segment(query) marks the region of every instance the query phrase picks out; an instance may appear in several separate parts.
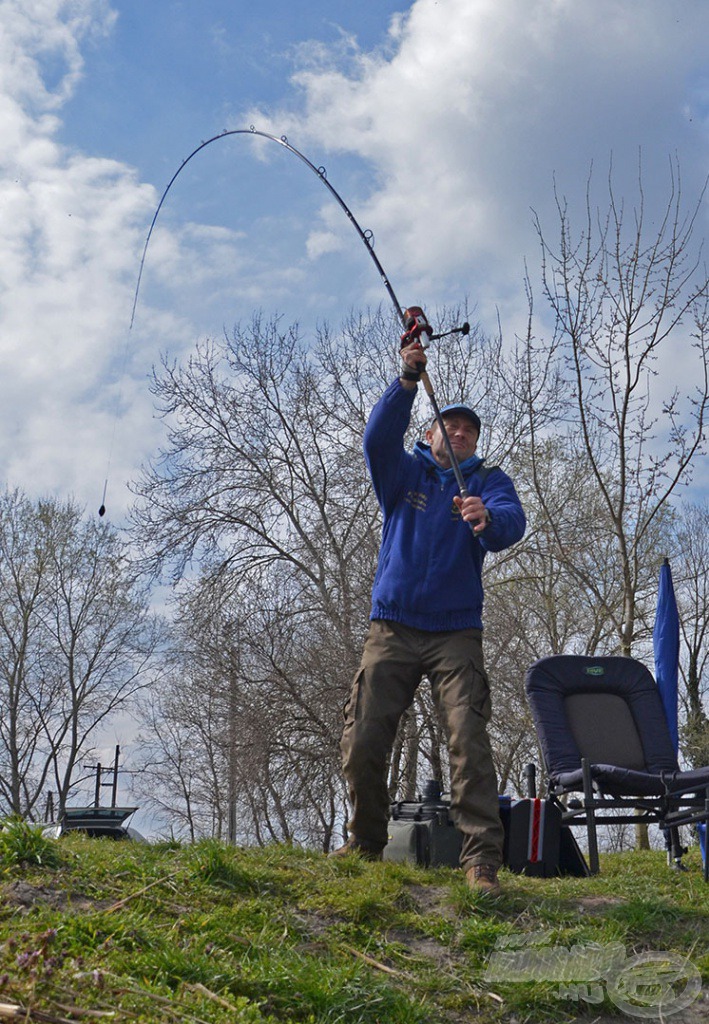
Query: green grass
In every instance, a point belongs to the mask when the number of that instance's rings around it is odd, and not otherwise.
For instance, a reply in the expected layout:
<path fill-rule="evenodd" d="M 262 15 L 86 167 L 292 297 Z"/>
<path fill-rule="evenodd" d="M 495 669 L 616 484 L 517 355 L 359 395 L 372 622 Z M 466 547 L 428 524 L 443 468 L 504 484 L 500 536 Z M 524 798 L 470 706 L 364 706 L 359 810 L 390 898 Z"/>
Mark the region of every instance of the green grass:
<path fill-rule="evenodd" d="M 44 835 L 41 828 L 30 824 L 21 818 L 9 818 L 2 822 L 0 833 L 0 867 L 10 867 L 22 865 L 34 865 L 55 868 L 62 861 L 58 845 Z"/>
<path fill-rule="evenodd" d="M 404 865 L 366 863 L 356 858 L 335 861 L 294 848 L 237 849 L 210 841 L 188 846 L 117 843 L 69 836 L 57 842 L 20 833 L 0 845 L 0 1002 L 20 1006 L 25 1020 L 109 1019 L 160 1022 L 202 1021 L 211 1024 L 441 1024 L 568 1021 L 599 1016 L 627 1020 L 603 988 L 600 1003 L 539 974 L 522 980 L 491 980 L 490 965 L 502 950 L 584 949 L 620 945 L 628 958 L 643 952 L 668 952 L 687 959 L 708 979 L 709 887 L 704 885 L 696 852 L 687 857 L 690 873 L 669 872 L 663 853 L 632 853 L 602 857 L 602 874 L 592 879 L 533 879 L 503 873 L 503 896 L 494 901 L 470 893 L 460 872 L 443 869 L 428 871 Z"/>

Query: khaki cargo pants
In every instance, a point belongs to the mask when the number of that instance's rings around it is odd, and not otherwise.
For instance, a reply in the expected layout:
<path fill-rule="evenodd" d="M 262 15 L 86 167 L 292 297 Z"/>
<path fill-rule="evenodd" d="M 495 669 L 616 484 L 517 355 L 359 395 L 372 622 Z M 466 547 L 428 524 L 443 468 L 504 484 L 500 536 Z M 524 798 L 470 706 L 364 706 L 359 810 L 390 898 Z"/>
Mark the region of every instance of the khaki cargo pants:
<path fill-rule="evenodd" d="M 491 710 L 489 686 L 484 666 L 481 629 L 470 629 L 446 632 L 426 632 L 390 621 L 375 620 L 371 623 L 361 662 L 345 712 L 345 724 L 341 742 L 344 774 L 349 787 L 352 813 L 348 826 L 351 837 L 378 848 L 386 845 L 390 803 L 387 788 L 387 768 L 400 717 L 411 704 L 423 674 L 431 681 L 432 693 L 447 734 L 451 776 L 451 816 L 464 837 L 460 864 L 466 869 L 475 864 L 501 865 L 504 833 L 499 814 L 497 782 L 487 731 Z"/>

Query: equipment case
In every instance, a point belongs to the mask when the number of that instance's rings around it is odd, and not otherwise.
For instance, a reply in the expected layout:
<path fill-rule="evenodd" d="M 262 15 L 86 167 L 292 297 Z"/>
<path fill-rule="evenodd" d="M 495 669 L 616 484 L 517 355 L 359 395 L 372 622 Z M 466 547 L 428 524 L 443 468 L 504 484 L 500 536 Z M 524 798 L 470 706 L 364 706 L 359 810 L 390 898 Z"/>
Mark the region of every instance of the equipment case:
<path fill-rule="evenodd" d="M 500 796 L 500 815 L 505 833 L 503 859 L 504 866 L 516 873 L 541 877 L 555 877 L 559 875 L 587 876 L 589 872 L 582 854 L 569 828 L 561 825 L 561 809 L 552 801 L 534 797 L 516 799 Z M 437 783 L 427 783 L 422 800 L 392 803 L 388 831 L 389 840 L 383 854 L 385 861 L 408 862 L 427 867 L 445 866 L 458 867 L 463 837 L 453 823 L 448 802 L 442 796 Z"/>

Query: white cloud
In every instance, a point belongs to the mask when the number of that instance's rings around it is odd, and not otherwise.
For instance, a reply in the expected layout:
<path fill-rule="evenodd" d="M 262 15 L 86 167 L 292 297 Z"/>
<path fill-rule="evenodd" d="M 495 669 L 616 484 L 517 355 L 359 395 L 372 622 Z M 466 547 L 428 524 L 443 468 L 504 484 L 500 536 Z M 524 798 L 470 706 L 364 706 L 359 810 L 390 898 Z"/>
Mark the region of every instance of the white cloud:
<path fill-rule="evenodd" d="M 316 259 L 323 255 L 342 251 L 343 247 L 343 240 L 331 231 L 312 231 L 309 236 L 307 243 L 307 250 L 308 256 L 312 259 Z"/>
<path fill-rule="evenodd" d="M 117 16 L 109 7 L 107 0 L 0 0 L 0 20 L 3 30 L 0 36 L 0 92 L 4 98 L 12 98 L 21 108 L 37 113 L 58 109 L 70 98 L 82 72 L 83 64 L 80 45 L 85 36 L 104 34 L 110 30 Z"/>
<path fill-rule="evenodd" d="M 5 428 L 0 433 L 0 485 L 20 486 L 32 493 L 70 493 L 98 508 L 107 463 L 111 458 L 110 511 L 120 517 L 130 498 L 124 484 L 158 445 L 163 433 L 154 413 L 147 377 L 163 350 L 176 357 L 193 345 L 209 309 L 212 329 L 222 330 L 221 310 L 273 305 L 302 285 L 303 270 L 286 259 L 274 259 L 273 237 L 279 242 L 284 216 L 262 224 L 258 239 L 233 228 L 172 217 L 172 196 L 150 243 L 133 330 L 129 332 L 133 295 L 146 231 L 159 199 L 154 186 L 141 183 L 135 170 L 122 162 L 69 148 L 61 143 L 62 116 L 84 74 L 82 50 L 90 37 L 110 34 L 117 17 L 107 0 L 0 0 L 0 279 L 0 402 Z"/>
<path fill-rule="evenodd" d="M 407 16 L 393 20 L 390 36 L 393 53 L 326 51 L 315 45 L 294 79 L 303 96 L 302 112 L 248 113 L 256 127 L 275 126 L 314 150 L 356 154 L 370 162 L 373 172 L 362 215 L 377 231 L 378 248 L 390 273 L 412 293 L 451 300 L 462 289 L 488 306 L 522 293 L 523 258 L 537 259 L 530 207 L 551 219 L 553 175 L 564 192 L 583 198 L 591 161 L 602 184 L 612 155 L 621 190 L 635 184 L 638 152 L 643 149 L 647 196 L 666 195 L 669 157 L 678 152 L 688 193 L 699 186 L 707 150 L 705 129 L 686 114 L 700 94 L 690 89 L 691 75 L 705 73 L 705 44 L 709 31 L 709 6 L 696 0 L 579 0 L 416 0 Z"/>
<path fill-rule="evenodd" d="M 566 200 L 576 230 L 583 228 L 587 181 L 593 164 L 592 201 L 607 210 L 609 169 L 612 161 L 614 195 L 631 209 L 639 201 L 638 172 L 641 159 L 647 240 L 653 238 L 671 196 L 671 161 L 678 160 L 687 211 L 698 201 L 707 171 L 709 71 L 705 45 L 709 34 L 709 4 L 697 0 L 419 0 L 407 14 L 393 19 L 386 50 L 360 53 L 352 43 L 328 51 L 318 44 L 301 51 L 301 65 L 293 80 L 303 99 L 298 114 L 290 106 L 267 116 L 253 109 L 247 116 L 258 128 L 282 132 L 313 154 L 347 154 L 364 160 L 372 172 L 358 195 L 349 196 L 359 221 L 375 229 L 378 254 L 401 301 L 434 307 L 470 299 L 487 329 L 494 330 L 499 312 L 505 337 L 524 336 L 528 313 L 524 283 L 525 263 L 535 283 L 537 317 L 544 308 L 538 280 L 541 258 L 531 210 L 538 212 L 547 242 L 559 241 L 553 182 Z M 690 342 L 686 334 L 673 338 L 674 357 L 663 351 L 659 382 L 691 390 L 696 361 L 689 365 Z M 341 214 L 333 204 L 322 204 L 322 222 L 313 229 L 312 255 L 318 253 L 323 227 L 332 231 Z M 386 301 L 379 283 L 374 281 L 366 302 Z M 706 236 L 706 204 L 697 221 L 697 235 Z M 538 333 L 549 334 L 553 320 L 547 309 L 546 323 L 537 324 Z M 701 488 L 707 484 L 706 468 L 696 479 Z"/>
<path fill-rule="evenodd" d="M 156 315 L 148 303 L 141 307 L 141 327 L 128 337 L 128 325 L 139 254 L 156 201 L 155 188 L 139 183 L 135 171 L 120 162 L 69 150 L 56 141 L 62 107 L 70 99 L 82 73 L 81 45 L 88 35 L 110 31 L 116 16 L 104 0 L 4 0 L 0 4 L 0 242 L 0 406 L 5 427 L 0 438 L 0 485 L 21 486 L 31 494 L 69 493 L 98 506 L 119 409 L 120 456 L 114 457 L 115 493 L 121 495 L 112 510 L 120 514 L 129 497 L 123 485 L 145 455 L 147 438 L 158 437 L 146 378 L 163 342 L 169 338 L 177 348 L 193 340 L 188 324 L 168 314 Z M 176 256 L 170 285 L 195 281 L 194 267 L 180 266 Z"/>
<path fill-rule="evenodd" d="M 601 189 L 612 152 L 621 191 L 635 184 L 638 152 L 642 147 L 647 204 L 667 195 L 669 157 L 678 154 L 687 198 L 695 196 L 706 169 L 709 77 L 704 51 L 709 29 L 709 6 L 702 0 L 418 0 L 394 19 L 381 48 L 367 53 L 345 34 L 334 49 L 317 42 L 297 46 L 297 70 L 282 110 L 252 111 L 237 120 L 288 138 L 317 163 L 324 157 L 336 164 L 332 178 L 362 225 L 375 231 L 377 253 L 402 300 L 432 307 L 469 297 L 490 324 L 498 303 L 507 333 L 524 320 L 523 260 L 539 261 L 529 208 L 536 208 L 554 235 L 552 176 L 573 201 L 582 200 L 591 160 Z M 82 50 L 89 36 L 111 32 L 116 16 L 107 0 L 0 0 L 0 403 L 5 419 L 0 444 L 0 481 L 41 491 L 71 492 L 90 503 L 101 486 L 118 408 L 120 441 L 111 472 L 126 503 L 124 485 L 159 435 L 145 378 L 162 348 L 179 355 L 200 332 L 190 318 L 195 308 L 278 311 L 294 295 L 316 315 L 336 318 L 349 303 L 376 304 L 387 299 L 375 274 L 357 295 L 356 270 L 337 279 L 337 268 L 361 267 L 367 261 L 337 205 L 314 183 L 310 190 L 280 165 L 267 145 L 269 167 L 259 164 L 259 213 L 248 207 L 249 184 L 236 173 L 226 187 L 244 186 L 202 218 L 213 223 L 179 222 L 173 196 L 151 243 L 135 328 L 127 334 L 139 256 L 158 195 L 122 162 L 71 150 L 59 143 L 63 112 L 84 72 Z M 299 197 L 315 193 L 320 215 L 298 208 Z M 227 206 L 246 216 L 225 228 Z"/>
<path fill-rule="evenodd" d="M 82 490 L 81 478 L 90 468 L 76 460 L 81 450 L 79 404 L 104 366 L 119 333 L 119 306 L 125 307 L 126 274 L 136 242 L 135 226 L 151 199 L 150 190 L 140 189 L 128 169 L 110 161 L 83 157 L 63 151 L 53 139 L 58 125 L 57 112 L 70 96 L 81 73 L 80 43 L 86 32 L 110 28 L 112 16 L 105 3 L 94 0 L 7 0 L 0 4 L 0 136 L 4 141 L 0 156 L 0 402 L 5 422 L 14 422 L 15 430 L 0 443 L 0 479 L 35 491 Z"/>

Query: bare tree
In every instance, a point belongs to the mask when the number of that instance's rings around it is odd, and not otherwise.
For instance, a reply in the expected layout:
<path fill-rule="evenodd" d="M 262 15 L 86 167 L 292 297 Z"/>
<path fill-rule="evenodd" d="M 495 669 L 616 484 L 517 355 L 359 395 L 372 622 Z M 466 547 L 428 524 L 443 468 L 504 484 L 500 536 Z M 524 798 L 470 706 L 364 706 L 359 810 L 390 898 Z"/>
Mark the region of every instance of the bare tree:
<path fill-rule="evenodd" d="M 278 564 L 281 583 L 318 607 L 354 655 L 361 628 L 362 597 L 358 587 L 359 565 L 370 571 L 375 553 L 371 540 L 376 514 L 363 473 L 359 470 L 362 423 L 341 414 L 340 394 L 313 364 L 313 358 L 299 342 L 295 328 L 281 333 L 275 320 L 265 325 L 256 319 L 250 330 L 219 346 L 212 343 L 202 346 L 186 367 L 166 366 L 153 389 L 170 424 L 169 448 L 145 475 L 139 490 L 145 500 L 135 508 L 139 534 L 150 546 L 155 564 L 170 562 L 178 579 L 188 561 L 196 559 L 226 580 L 255 579 Z"/>
<path fill-rule="evenodd" d="M 156 620 L 149 614 L 147 591 L 139 585 L 122 543 L 108 526 L 84 521 L 82 510 L 71 501 L 42 500 L 34 504 L 18 492 L 6 492 L 0 502 L 0 795 L 5 811 L 35 817 L 45 786 L 53 783 L 62 809 L 75 782 L 77 764 L 90 754 L 98 728 L 150 681 L 150 662 L 160 636 Z"/>
<path fill-rule="evenodd" d="M 677 598 L 679 607 L 682 644 L 680 667 L 683 686 L 684 722 L 681 738 L 683 752 L 693 767 L 709 765 L 709 720 L 706 703 L 709 686 L 707 675 L 709 663 L 709 507 L 704 503 L 684 505 L 679 511 L 675 523 L 675 551 L 672 557 Z"/>
<path fill-rule="evenodd" d="M 40 798 L 51 764 L 51 756 L 44 747 L 41 717 L 36 708 L 52 698 L 52 694 L 47 694 L 40 666 L 44 646 L 43 613 L 50 587 L 51 521 L 46 514 L 37 515 L 37 509 L 18 491 L 5 493 L 0 500 L 0 667 L 1 674 L 0 705 L 0 794 L 4 813 L 31 813 Z"/>
<path fill-rule="evenodd" d="M 537 217 L 536 226 L 541 247 L 543 291 L 555 317 L 554 349 L 562 358 L 569 389 L 570 446 L 585 470 L 587 494 L 593 487 L 602 513 L 598 526 L 606 535 L 620 581 L 620 604 L 608 609 L 621 654 L 630 655 L 641 628 L 646 597 L 653 592 L 658 559 L 649 557 L 677 489 L 691 479 L 692 466 L 704 451 L 705 418 L 709 399 L 709 283 L 693 233 L 703 194 L 690 213 L 684 213 L 678 167 L 673 166 L 669 199 L 657 222 L 646 212 L 641 173 L 637 201 L 631 213 L 617 200 L 609 173 L 607 213 L 594 209 L 588 177 L 585 225 L 575 233 L 566 201 L 555 191 L 560 237 L 555 247 L 549 242 Z M 689 356 L 691 382 L 681 394 L 679 387 L 667 391 L 657 370 L 670 342 Z M 569 555 L 552 514 L 547 518 L 568 571 L 583 588 L 594 594 L 598 582 L 581 560 Z M 540 436 L 530 413 L 534 460 Z M 647 829 L 638 828 L 637 845 L 648 846 Z M 544 505 L 543 488 L 538 484 L 537 492 Z"/>
<path fill-rule="evenodd" d="M 341 671 L 336 641 L 329 647 L 308 621 L 306 611 L 277 596 L 273 571 L 259 587 L 252 583 L 226 595 L 210 580 L 194 581 L 180 604 L 169 667 L 159 695 L 151 695 L 144 718 L 151 729 L 141 739 L 143 773 L 138 786 L 177 828 L 194 835 L 217 835 L 237 842 L 298 841 L 329 848 L 336 820 L 344 815 L 345 790 L 339 778 L 338 732 L 341 702 L 333 698 L 333 682 Z M 183 773 L 183 749 L 189 749 L 190 775 Z"/>
<path fill-rule="evenodd" d="M 609 175 L 607 213 L 594 210 L 588 178 L 585 225 L 575 233 L 566 201 L 556 194 L 560 239 L 555 247 L 546 237 L 538 218 L 536 224 L 542 252 L 543 290 L 555 317 L 556 332 L 553 347 L 563 361 L 569 392 L 567 446 L 579 461 L 587 495 L 593 490 L 602 516 L 598 526 L 612 542 L 613 557 L 620 579 L 620 601 L 607 608 L 621 653 L 630 654 L 636 634 L 639 600 L 649 587 L 651 536 L 679 487 L 690 479 L 693 465 L 704 450 L 704 435 L 709 389 L 707 346 L 709 338 L 709 283 L 693 236 L 702 196 L 690 213 L 684 214 L 678 169 L 674 167 L 668 201 L 657 222 L 648 214 L 640 178 L 637 203 L 631 213 L 618 201 Z M 596 575 L 569 552 L 539 482 L 537 491 L 569 573 L 592 594 L 597 590 Z M 682 350 L 690 383 L 681 394 L 679 387 L 667 391 L 656 370 L 669 344 Z M 543 439 L 530 411 L 530 427 L 537 480 L 542 481 L 538 458 Z"/>

